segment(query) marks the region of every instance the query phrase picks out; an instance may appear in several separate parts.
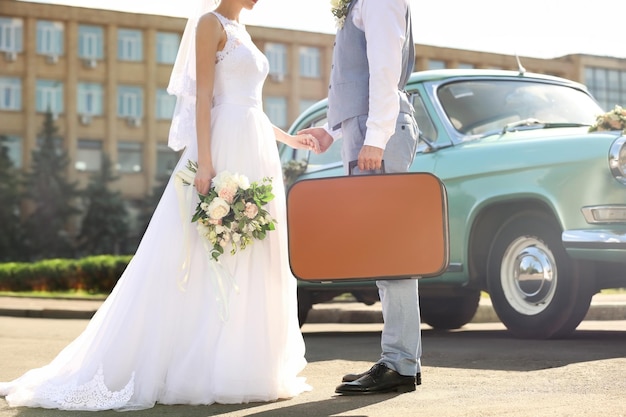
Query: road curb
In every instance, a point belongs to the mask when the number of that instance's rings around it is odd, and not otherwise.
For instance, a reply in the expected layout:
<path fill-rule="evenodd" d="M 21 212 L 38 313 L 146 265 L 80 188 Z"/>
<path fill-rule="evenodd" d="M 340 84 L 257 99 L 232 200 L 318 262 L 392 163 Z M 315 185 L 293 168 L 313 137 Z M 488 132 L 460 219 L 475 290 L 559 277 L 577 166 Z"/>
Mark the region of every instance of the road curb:
<path fill-rule="evenodd" d="M 310 311 L 306 323 L 383 323 L 380 302 L 370 306 L 360 303 L 338 303 L 327 303 L 315 305 Z M 62 308 L 38 307 L 38 305 L 27 304 L 23 307 L 14 304 L 7 306 L 0 307 L 0 316 L 32 318 L 65 319 L 90 319 L 98 309 L 96 303 L 75 308 L 74 304 L 70 302 Z M 584 320 L 604 321 L 609 320 L 626 320 L 626 301 L 617 301 L 592 303 Z M 492 323 L 500 321 L 491 304 L 487 302 L 481 302 L 471 323 Z M 61 307 L 60 305 L 54 304 L 55 307 Z"/>
<path fill-rule="evenodd" d="M 383 323 L 382 312 L 378 309 L 359 310 L 336 308 L 313 308 L 309 313 L 306 322 L 309 323 Z M 612 320 L 626 320 L 626 303 L 622 304 L 609 304 L 591 305 L 587 314 L 583 320 L 595 320 L 599 321 Z M 470 323 L 492 323 L 500 321 L 495 311 L 491 305 L 480 305 Z"/>

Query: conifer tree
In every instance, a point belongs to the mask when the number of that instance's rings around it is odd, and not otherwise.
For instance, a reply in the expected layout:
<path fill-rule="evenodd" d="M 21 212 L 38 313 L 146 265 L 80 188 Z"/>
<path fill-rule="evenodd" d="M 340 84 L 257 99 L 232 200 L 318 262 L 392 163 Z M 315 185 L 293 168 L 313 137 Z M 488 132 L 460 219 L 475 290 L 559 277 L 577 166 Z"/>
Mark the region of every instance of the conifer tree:
<path fill-rule="evenodd" d="M 0 205 L 0 262 L 18 261 L 23 259 L 24 253 L 21 246 L 22 242 L 22 233 L 20 217 L 20 209 L 19 172 L 15 167 L 9 156 L 9 150 L 6 144 L 7 138 L 4 136 L 0 136 L 0 200 L 2 203 Z"/>
<path fill-rule="evenodd" d="M 78 241 L 81 249 L 86 254 L 119 254 L 123 250 L 125 241 L 129 232 L 128 214 L 120 192 L 110 190 L 110 185 L 119 179 L 114 175 L 111 161 L 107 155 L 103 155 L 100 171 L 92 175 L 90 182 L 84 192 L 82 193 L 86 208 L 86 212 L 83 218 L 81 230 Z"/>
<path fill-rule="evenodd" d="M 75 205 L 78 194 L 75 183 L 70 183 L 67 178 L 67 169 L 69 162 L 67 154 L 58 143 L 58 130 L 51 112 L 47 112 L 42 129 L 39 136 L 39 148 L 32 151 L 32 164 L 31 171 L 27 173 L 24 188 L 24 196 L 31 205 L 25 224 L 25 241 L 30 259 L 57 258 L 72 257 L 74 253 L 73 239 L 69 231 L 72 218 L 79 212 Z"/>

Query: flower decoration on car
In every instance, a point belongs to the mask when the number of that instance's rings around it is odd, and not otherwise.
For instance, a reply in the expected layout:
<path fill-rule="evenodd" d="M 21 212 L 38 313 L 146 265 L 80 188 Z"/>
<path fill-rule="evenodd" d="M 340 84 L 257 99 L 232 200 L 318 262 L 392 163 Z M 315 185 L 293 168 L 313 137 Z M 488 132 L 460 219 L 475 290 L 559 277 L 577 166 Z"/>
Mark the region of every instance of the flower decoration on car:
<path fill-rule="evenodd" d="M 303 159 L 299 161 L 291 160 L 284 164 L 282 168 L 283 172 L 283 178 L 286 190 L 288 189 L 306 170 L 307 166 L 307 161 Z"/>
<path fill-rule="evenodd" d="M 336 27 L 340 30 L 343 26 L 348 13 L 348 10 L 351 0 L 331 0 L 331 11 L 335 18 Z"/>
<path fill-rule="evenodd" d="M 227 250 L 232 254 L 249 246 L 256 240 L 265 240 L 268 231 L 275 230 L 275 221 L 264 207 L 267 203 L 273 199 L 271 178 L 267 177 L 258 182 L 250 182 L 246 176 L 223 171 L 214 178 L 210 190 L 206 195 L 198 194 L 199 200 L 191 222 L 197 222 L 197 230 L 201 237 L 208 243 L 207 250 L 215 261 Z M 189 161 L 186 168 L 188 172 L 197 173 L 197 163 Z M 186 176 L 178 175 L 185 185 L 191 185 L 193 181 L 191 176 Z"/>
<path fill-rule="evenodd" d="M 596 122 L 589 128 L 589 132 L 601 131 L 622 130 L 626 135 L 626 109 L 625 109 L 618 105 L 616 105 L 614 109 L 596 117 Z"/>

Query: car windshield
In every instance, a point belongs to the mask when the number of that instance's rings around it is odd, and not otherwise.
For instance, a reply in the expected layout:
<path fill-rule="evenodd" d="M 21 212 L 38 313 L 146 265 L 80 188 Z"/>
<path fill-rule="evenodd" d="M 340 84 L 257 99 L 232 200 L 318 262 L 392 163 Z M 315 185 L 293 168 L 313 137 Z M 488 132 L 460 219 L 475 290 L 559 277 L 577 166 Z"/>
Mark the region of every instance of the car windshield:
<path fill-rule="evenodd" d="M 457 131 L 465 135 L 480 135 L 503 128 L 512 123 L 528 120 L 535 120 L 539 123 L 553 124 L 592 125 L 597 115 L 603 112 L 597 103 L 585 92 L 568 86 L 557 84 L 520 81 L 486 80 L 469 80 L 446 84 L 438 89 L 438 97 L 448 118 Z"/>

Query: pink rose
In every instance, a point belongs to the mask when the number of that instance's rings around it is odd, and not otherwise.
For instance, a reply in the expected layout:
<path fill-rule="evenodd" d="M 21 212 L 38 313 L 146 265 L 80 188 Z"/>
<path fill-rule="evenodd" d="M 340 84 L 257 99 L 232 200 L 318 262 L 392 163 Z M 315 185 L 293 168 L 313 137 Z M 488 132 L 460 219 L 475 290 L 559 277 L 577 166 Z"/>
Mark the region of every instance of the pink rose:
<path fill-rule="evenodd" d="M 258 208 L 256 204 L 248 202 L 247 202 L 245 206 L 245 210 L 244 213 L 249 219 L 253 219 L 257 216 L 258 212 Z"/>
<path fill-rule="evenodd" d="M 232 190 L 234 189 L 228 187 L 224 187 L 218 192 L 218 196 L 223 199 L 230 204 L 233 202 L 235 196 L 236 190 Z"/>

